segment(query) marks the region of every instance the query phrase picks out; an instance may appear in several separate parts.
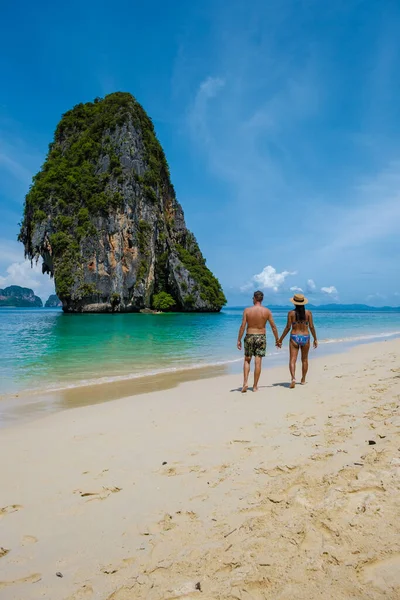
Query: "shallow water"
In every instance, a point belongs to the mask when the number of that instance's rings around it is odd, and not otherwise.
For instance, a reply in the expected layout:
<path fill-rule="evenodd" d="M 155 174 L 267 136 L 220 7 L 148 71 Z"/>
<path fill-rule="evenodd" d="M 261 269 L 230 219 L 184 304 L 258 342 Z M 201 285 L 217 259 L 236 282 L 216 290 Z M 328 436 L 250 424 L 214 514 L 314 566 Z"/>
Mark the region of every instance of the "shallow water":
<path fill-rule="evenodd" d="M 217 314 L 186 314 L 174 313 L 158 315 L 128 314 L 93 315 L 68 315 L 57 309 L 0 309 L 1 356 L 0 367 L 0 394 L 18 393 L 25 390 L 62 389 L 103 382 L 121 381 L 153 374 L 166 373 L 208 366 L 229 365 L 241 360 L 242 355 L 236 348 L 237 331 L 240 325 L 242 309 L 228 308 Z M 400 334 L 400 312 L 386 313 L 377 311 L 368 313 L 353 313 L 315 312 L 314 316 L 321 352 L 340 351 L 343 341 L 356 343 Z M 287 360 L 286 353 L 275 349 L 270 331 L 267 335 L 269 343 L 268 352 L 274 364 Z M 280 333 L 285 326 L 287 310 L 280 310 L 273 313 Z"/>

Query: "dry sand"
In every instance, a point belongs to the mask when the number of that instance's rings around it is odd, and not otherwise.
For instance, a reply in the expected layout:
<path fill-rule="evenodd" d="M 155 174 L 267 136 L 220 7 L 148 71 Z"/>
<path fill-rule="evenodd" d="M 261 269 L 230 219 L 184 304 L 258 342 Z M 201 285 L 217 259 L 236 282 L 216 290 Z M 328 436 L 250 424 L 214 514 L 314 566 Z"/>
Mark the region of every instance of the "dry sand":
<path fill-rule="evenodd" d="M 242 395 L 236 390 L 240 380 L 236 375 L 185 383 L 178 387 L 88 407 L 71 409 L 4 430 L 0 434 L 0 597 L 5 600 L 51 599 L 74 600 L 271 599 L 275 600 L 352 599 L 400 599 L 400 391 L 399 340 L 357 347 L 348 353 L 312 360 L 308 385 L 288 390 L 286 367 L 264 371 L 259 392 Z"/>

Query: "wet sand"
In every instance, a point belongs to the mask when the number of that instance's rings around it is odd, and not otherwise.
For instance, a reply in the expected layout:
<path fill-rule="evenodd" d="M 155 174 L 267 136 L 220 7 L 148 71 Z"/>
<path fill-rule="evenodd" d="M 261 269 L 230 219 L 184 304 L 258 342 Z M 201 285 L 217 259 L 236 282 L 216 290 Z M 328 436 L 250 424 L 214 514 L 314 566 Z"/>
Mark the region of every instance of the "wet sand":
<path fill-rule="evenodd" d="M 345 354 L 313 359 L 308 384 L 289 391 L 287 367 L 272 368 L 263 372 L 259 393 L 240 394 L 237 374 L 183 383 L 173 388 L 64 411 L 5 429 L 0 433 L 0 596 L 6 600 L 49 598 L 53 600 L 132 600 L 213 599 L 334 600 L 400 598 L 400 392 L 399 339 L 355 348 Z"/>

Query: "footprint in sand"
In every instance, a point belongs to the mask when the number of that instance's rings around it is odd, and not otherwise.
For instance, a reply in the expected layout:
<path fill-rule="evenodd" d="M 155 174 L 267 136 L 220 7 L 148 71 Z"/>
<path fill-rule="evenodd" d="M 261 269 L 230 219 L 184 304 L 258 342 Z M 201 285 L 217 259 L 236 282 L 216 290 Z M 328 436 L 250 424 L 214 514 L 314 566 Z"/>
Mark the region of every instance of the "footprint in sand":
<path fill-rule="evenodd" d="M 187 466 L 170 466 L 166 468 L 164 467 L 157 471 L 159 474 L 170 477 L 174 476 L 183 475 L 195 472 L 200 473 L 204 473 L 206 470 L 199 465 L 191 465 Z M 172 463 L 178 465 L 180 463 Z"/>
<path fill-rule="evenodd" d="M 65 600 L 84 600 L 91 597 L 93 593 L 93 589 L 92 586 L 88 585 L 83 585 L 82 587 L 71 595 L 66 598 Z"/>
<path fill-rule="evenodd" d="M 15 504 L 13 505 L 9 505 L 4 507 L 0 509 L 0 518 L 1 518 L 7 514 L 9 514 L 20 510 L 24 507 L 21 505 Z"/>
<path fill-rule="evenodd" d="M 39 542 L 38 541 L 38 540 L 35 536 L 25 535 L 22 539 L 22 544 L 23 546 L 31 544 Z"/>
<path fill-rule="evenodd" d="M 112 575 L 123 569 L 136 562 L 136 559 L 132 557 L 133 558 L 129 558 L 123 559 L 121 563 L 115 564 L 110 564 L 101 568 L 101 572 L 107 575 Z"/>
<path fill-rule="evenodd" d="M 41 580 L 42 578 L 41 574 L 37 573 L 36 573 L 25 577 L 13 580 L 5 581 L 0 581 L 0 589 L 10 586 L 25 583 L 35 583 Z"/>
<path fill-rule="evenodd" d="M 291 465 L 284 465 L 280 466 L 277 466 L 273 468 L 267 469 L 261 466 L 254 469 L 257 474 L 265 474 L 271 477 L 276 477 L 284 475 L 282 474 L 287 474 L 295 471 L 298 467 Z"/>
<path fill-rule="evenodd" d="M 187 517 L 192 521 L 194 521 L 198 519 L 198 515 L 193 511 L 187 511 L 181 512 L 183 511 L 178 511 L 177 510 L 176 515 L 178 515 L 181 517 Z"/>
<path fill-rule="evenodd" d="M 158 523 L 162 531 L 166 532 L 176 527 L 178 525 L 177 524 L 173 522 L 173 518 L 171 514 L 166 513 L 163 518 Z"/>
<path fill-rule="evenodd" d="M 123 586 L 115 591 L 109 596 L 108 596 L 106 600 L 129 600 L 133 597 L 132 590 L 136 583 L 131 586 Z"/>
<path fill-rule="evenodd" d="M 364 566 L 361 571 L 362 577 L 366 583 L 370 584 L 375 587 L 386 593 L 390 590 L 400 592 L 400 553 L 396 553 L 384 559 L 377 559 Z"/>
<path fill-rule="evenodd" d="M 209 497 L 209 495 L 207 494 L 201 494 L 189 498 L 189 501 L 199 500 L 202 501 L 206 501 Z"/>
<path fill-rule="evenodd" d="M 112 494 L 122 491 L 123 489 L 115 486 L 110 487 L 103 487 L 102 491 L 94 492 L 85 492 L 80 490 L 76 490 L 73 492 L 79 494 L 83 498 L 87 498 L 87 501 L 96 500 L 103 500 L 107 498 Z"/>

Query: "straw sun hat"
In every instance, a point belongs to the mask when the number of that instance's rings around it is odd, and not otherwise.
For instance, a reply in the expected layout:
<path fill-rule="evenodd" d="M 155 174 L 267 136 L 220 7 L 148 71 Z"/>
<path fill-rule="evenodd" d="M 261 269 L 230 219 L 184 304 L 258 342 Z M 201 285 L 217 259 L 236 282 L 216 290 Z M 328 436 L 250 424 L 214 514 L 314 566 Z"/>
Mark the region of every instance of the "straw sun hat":
<path fill-rule="evenodd" d="M 304 305 L 308 303 L 308 299 L 302 294 L 296 294 L 289 300 L 295 305 Z"/>

